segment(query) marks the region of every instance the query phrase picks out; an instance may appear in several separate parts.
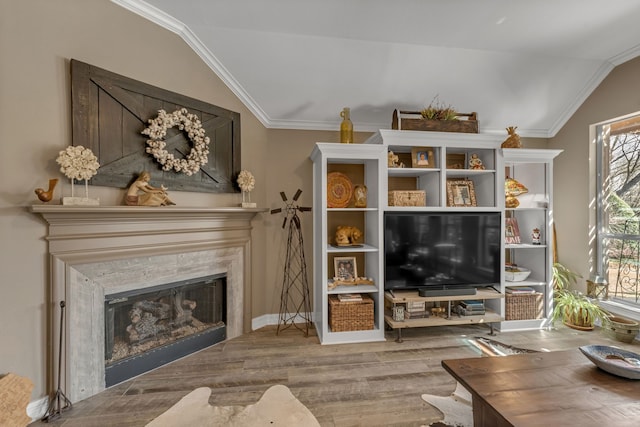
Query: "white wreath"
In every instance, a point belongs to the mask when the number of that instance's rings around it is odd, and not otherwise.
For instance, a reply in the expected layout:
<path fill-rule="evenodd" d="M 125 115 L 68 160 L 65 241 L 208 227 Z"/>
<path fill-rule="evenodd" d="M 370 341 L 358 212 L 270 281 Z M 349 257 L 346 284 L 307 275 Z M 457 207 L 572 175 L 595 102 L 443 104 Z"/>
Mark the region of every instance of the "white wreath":
<path fill-rule="evenodd" d="M 169 114 L 164 110 L 158 110 L 158 116 L 154 119 L 149 119 L 149 126 L 141 132 L 151 138 L 147 142 L 146 152 L 153 155 L 164 171 L 174 170 L 177 172 L 182 172 L 189 176 L 198 172 L 201 166 L 208 162 L 208 156 L 209 152 L 208 147 L 210 141 L 209 137 L 205 136 L 205 131 L 199 118 L 194 114 L 188 113 L 187 109 L 183 108 Z M 193 147 L 186 157 L 181 159 L 177 159 L 165 149 L 166 143 L 163 139 L 166 135 L 168 129 L 177 125 L 179 129 L 187 132 L 188 137 L 193 144 Z"/>

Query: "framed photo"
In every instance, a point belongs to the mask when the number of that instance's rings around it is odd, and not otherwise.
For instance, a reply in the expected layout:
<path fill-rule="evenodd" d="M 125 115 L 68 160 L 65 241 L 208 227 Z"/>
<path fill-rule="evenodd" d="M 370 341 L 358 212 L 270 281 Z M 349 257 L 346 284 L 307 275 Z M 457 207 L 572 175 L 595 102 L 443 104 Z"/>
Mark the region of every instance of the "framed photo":
<path fill-rule="evenodd" d="M 447 206 L 460 207 L 473 207 L 477 206 L 475 191 L 473 181 L 466 179 L 449 179 L 447 182 Z"/>
<path fill-rule="evenodd" d="M 349 281 L 354 280 L 358 277 L 357 272 L 357 266 L 355 257 L 334 257 L 334 276 L 341 280 L 347 280 Z"/>
<path fill-rule="evenodd" d="M 446 169 L 466 169 L 466 155 L 463 153 L 448 153 L 446 156 Z"/>
<path fill-rule="evenodd" d="M 436 163 L 435 161 L 435 157 L 433 148 L 429 147 L 412 147 L 412 168 L 434 168 Z"/>
<path fill-rule="evenodd" d="M 516 218 L 505 218 L 505 244 L 520 244 L 521 242 L 519 229 L 518 224 Z"/>

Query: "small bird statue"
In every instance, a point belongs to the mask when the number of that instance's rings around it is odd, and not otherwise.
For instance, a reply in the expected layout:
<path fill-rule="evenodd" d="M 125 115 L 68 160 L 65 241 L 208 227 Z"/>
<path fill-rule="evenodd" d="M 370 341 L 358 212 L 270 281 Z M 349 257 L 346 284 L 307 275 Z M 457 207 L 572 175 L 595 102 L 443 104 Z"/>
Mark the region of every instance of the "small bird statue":
<path fill-rule="evenodd" d="M 43 188 L 39 188 L 35 189 L 35 194 L 37 195 L 38 199 L 45 203 L 50 201 L 52 200 L 55 186 L 57 185 L 58 179 L 54 178 L 49 180 L 49 187 L 47 191 L 46 192 Z"/>

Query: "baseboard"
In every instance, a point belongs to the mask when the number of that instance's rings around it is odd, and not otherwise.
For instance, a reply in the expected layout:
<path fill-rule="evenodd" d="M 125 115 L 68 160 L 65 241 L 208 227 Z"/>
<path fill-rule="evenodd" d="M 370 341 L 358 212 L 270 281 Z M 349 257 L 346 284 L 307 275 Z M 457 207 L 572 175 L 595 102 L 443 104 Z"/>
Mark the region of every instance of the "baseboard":
<path fill-rule="evenodd" d="M 263 315 L 252 319 L 252 330 L 256 330 L 266 326 L 275 325 L 279 325 L 279 314 L 266 314 L 268 315 Z M 305 319 L 301 314 L 296 317 L 296 322 L 304 323 Z M 308 318 L 313 319 L 313 315 L 308 315 Z M 287 318 L 293 317 L 290 313 Z"/>

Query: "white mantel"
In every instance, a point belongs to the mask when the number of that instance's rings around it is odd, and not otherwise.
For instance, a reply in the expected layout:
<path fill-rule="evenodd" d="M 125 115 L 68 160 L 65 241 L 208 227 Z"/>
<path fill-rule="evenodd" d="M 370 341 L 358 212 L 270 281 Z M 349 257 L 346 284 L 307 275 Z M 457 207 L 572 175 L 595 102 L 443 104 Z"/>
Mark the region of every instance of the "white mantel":
<path fill-rule="evenodd" d="M 94 375 L 103 358 L 103 349 L 88 350 L 93 347 L 101 347 L 99 336 L 102 326 L 92 326 L 94 330 L 82 330 L 76 307 L 94 304 L 96 311 L 104 294 L 121 291 L 126 282 L 136 282 L 141 286 L 151 286 L 165 280 L 182 280 L 185 276 L 223 272 L 229 274 L 228 289 L 227 337 L 232 338 L 250 330 L 251 320 L 251 221 L 256 214 L 267 210 L 255 208 L 215 208 L 94 206 L 32 205 L 31 211 L 42 216 L 48 224 L 48 233 L 51 291 L 49 310 L 52 319 L 51 340 L 56 356 L 59 330 L 60 301 L 67 301 L 67 313 L 65 325 L 66 343 L 63 347 L 63 378 L 68 395 L 72 401 L 81 400 L 104 389 L 103 377 Z M 99 325 L 102 314 L 97 314 L 95 323 Z M 57 366 L 52 362 L 52 379 Z"/>

